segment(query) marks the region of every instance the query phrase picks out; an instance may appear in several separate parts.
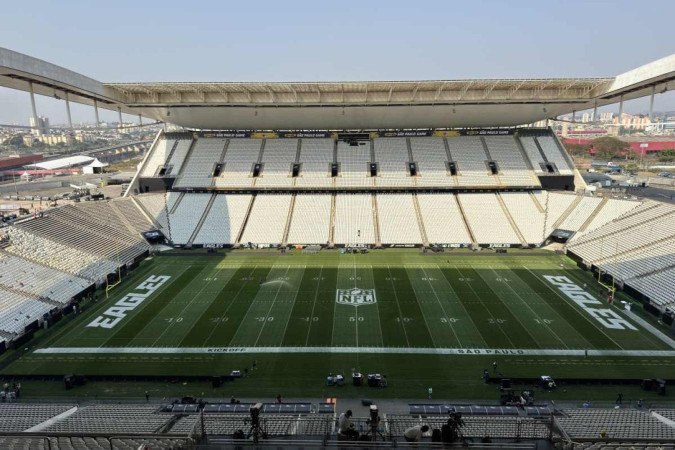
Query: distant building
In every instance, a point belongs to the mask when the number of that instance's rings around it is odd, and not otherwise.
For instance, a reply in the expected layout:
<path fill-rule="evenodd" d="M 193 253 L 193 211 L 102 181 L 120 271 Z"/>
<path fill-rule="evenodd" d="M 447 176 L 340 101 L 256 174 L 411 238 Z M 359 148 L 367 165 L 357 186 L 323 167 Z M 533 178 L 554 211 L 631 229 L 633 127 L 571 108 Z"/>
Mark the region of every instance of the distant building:
<path fill-rule="evenodd" d="M 48 134 L 40 137 L 39 139 L 46 145 L 52 146 L 60 143 L 67 144 L 72 144 L 74 138 L 70 135 L 64 134 Z"/>
<path fill-rule="evenodd" d="M 31 128 L 31 133 L 36 136 L 46 135 L 50 133 L 50 129 L 49 120 L 47 117 L 37 117 L 37 119 L 31 116 L 29 120 Z"/>
<path fill-rule="evenodd" d="M 95 141 L 95 139 L 91 134 L 79 131 L 75 133 L 75 140 L 78 142 L 82 143 L 91 142 Z"/>

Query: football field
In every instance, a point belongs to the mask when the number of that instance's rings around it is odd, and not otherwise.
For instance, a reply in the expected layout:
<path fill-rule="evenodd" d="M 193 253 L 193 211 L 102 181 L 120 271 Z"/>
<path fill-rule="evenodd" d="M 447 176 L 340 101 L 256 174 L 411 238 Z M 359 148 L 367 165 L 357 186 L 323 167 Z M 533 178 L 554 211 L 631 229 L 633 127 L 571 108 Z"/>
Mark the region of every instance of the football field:
<path fill-rule="evenodd" d="M 145 261 L 110 292 L 110 297 L 90 304 L 70 322 L 50 332 L 29 353 L 4 369 L 4 373 L 37 374 L 82 373 L 92 375 L 220 375 L 256 359 L 256 366 L 291 376 L 300 371 L 313 374 L 320 381 L 324 373 L 356 370 L 398 373 L 422 379 L 443 376 L 450 361 L 458 374 L 466 370 L 477 376 L 489 360 L 511 361 L 513 372 L 524 376 L 553 364 L 567 376 L 596 376 L 600 366 L 616 362 L 617 371 L 602 376 L 628 377 L 648 367 L 652 372 L 672 369 L 675 350 L 659 331 L 627 315 L 619 298 L 611 306 L 592 278 L 564 257 L 540 251 L 477 255 L 465 252 L 422 255 L 418 250 L 390 250 L 357 255 L 326 251 L 315 255 L 291 254 L 282 256 L 269 252 L 235 251 L 213 256 L 193 253 L 156 256 Z"/>

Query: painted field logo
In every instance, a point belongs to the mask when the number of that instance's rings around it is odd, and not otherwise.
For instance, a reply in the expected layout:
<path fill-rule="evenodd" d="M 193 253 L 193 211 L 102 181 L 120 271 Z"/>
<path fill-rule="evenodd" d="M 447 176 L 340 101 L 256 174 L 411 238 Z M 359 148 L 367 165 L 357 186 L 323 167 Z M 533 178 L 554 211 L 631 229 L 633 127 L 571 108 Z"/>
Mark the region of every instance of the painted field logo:
<path fill-rule="evenodd" d="M 338 289 L 336 295 L 336 302 L 339 304 L 358 306 L 376 303 L 376 295 L 374 289 L 367 289 L 354 288 L 350 289 Z"/>
<path fill-rule="evenodd" d="M 86 327 L 112 328 L 123 319 L 127 316 L 127 314 L 138 306 L 172 277 L 164 274 L 163 276 L 151 276 L 141 283 L 135 289 L 143 292 L 133 292 L 127 294 L 90 323 Z"/>

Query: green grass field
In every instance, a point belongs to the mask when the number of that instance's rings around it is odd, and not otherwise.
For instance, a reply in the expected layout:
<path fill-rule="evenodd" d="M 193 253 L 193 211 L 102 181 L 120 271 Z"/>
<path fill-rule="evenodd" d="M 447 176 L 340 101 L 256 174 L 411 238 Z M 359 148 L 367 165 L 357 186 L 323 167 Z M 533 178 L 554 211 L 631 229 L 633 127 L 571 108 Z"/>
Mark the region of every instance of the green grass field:
<path fill-rule="evenodd" d="M 342 255 L 333 250 L 313 255 L 293 254 L 282 256 L 265 252 L 233 251 L 215 256 L 200 254 L 157 256 L 145 261 L 110 293 L 110 298 L 87 305 L 78 318 L 45 333 L 26 354 L 3 369 L 3 374 L 164 375 L 214 375 L 258 365 L 249 378 L 257 380 L 244 388 L 256 392 L 312 393 L 331 394 L 322 384 L 328 372 L 379 372 L 387 374 L 391 389 L 380 395 L 421 396 L 424 386 L 431 385 L 442 395 L 460 393 L 480 396 L 482 370 L 496 361 L 504 376 L 534 376 L 545 373 L 561 377 L 605 377 L 614 378 L 671 377 L 675 370 L 674 348 L 624 315 L 618 300 L 610 307 L 590 275 L 578 269 L 564 257 L 541 251 L 511 252 L 507 255 L 455 252 L 422 255 L 418 250 L 385 250 L 363 255 Z M 563 276 L 602 301 L 591 313 L 565 295 L 544 276 Z M 140 284 L 150 277 L 169 276 L 168 280 L 145 298 L 124 296 L 131 293 L 148 293 Z M 610 328 L 594 317 L 619 317 L 630 325 Z"/>

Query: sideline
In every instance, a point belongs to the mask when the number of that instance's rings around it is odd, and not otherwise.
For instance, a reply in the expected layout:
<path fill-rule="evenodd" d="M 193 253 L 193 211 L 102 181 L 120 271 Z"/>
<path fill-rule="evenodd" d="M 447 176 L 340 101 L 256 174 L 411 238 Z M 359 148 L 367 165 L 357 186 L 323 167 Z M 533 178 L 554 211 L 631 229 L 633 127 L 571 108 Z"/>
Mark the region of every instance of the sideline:
<path fill-rule="evenodd" d="M 505 356 L 520 356 L 524 355 L 543 356 L 621 356 L 644 357 L 675 357 L 675 350 L 626 350 L 562 349 L 500 349 L 478 348 L 421 348 L 389 347 L 51 347 L 34 350 L 35 354 L 243 354 L 247 353 L 256 354 L 332 354 L 347 353 L 443 355 L 478 356 L 484 355 Z"/>
<path fill-rule="evenodd" d="M 633 312 L 625 309 L 621 311 L 635 322 L 642 326 L 646 330 L 659 339 L 668 345 L 675 350 L 675 340 L 674 340 L 659 330 L 647 321 L 642 318 Z"/>

